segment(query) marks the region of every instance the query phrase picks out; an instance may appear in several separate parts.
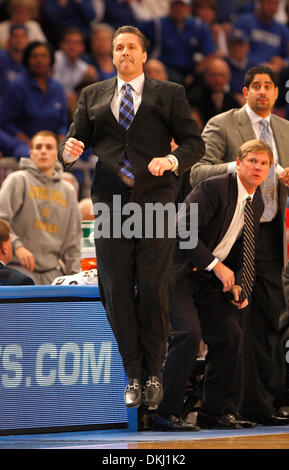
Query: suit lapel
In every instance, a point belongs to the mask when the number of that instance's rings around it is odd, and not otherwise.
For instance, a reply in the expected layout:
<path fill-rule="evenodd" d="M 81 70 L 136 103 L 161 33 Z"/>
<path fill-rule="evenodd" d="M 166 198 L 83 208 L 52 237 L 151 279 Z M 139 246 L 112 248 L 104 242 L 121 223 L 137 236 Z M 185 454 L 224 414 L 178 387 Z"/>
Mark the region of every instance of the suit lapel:
<path fill-rule="evenodd" d="M 218 238 L 217 244 L 221 241 L 228 229 L 231 223 L 235 210 L 237 202 L 238 195 L 237 178 L 236 174 L 232 174 L 228 175 L 229 180 L 228 187 L 228 197 L 226 198 L 227 204 L 225 207 L 224 219 L 221 231 Z"/>
<path fill-rule="evenodd" d="M 243 142 L 256 138 L 255 135 L 254 131 L 252 127 L 251 122 L 247 113 L 244 105 L 238 112 L 238 119 L 239 131 L 242 137 Z"/>
<path fill-rule="evenodd" d="M 138 110 L 132 123 L 129 130 L 132 130 L 137 123 L 139 121 L 143 120 L 147 114 L 149 114 L 151 110 L 155 104 L 159 95 L 159 87 L 158 83 L 154 80 L 152 80 L 145 78 L 144 86 L 142 96 L 142 100 Z"/>
<path fill-rule="evenodd" d="M 280 125 L 280 123 L 272 113 L 271 118 L 271 125 L 276 145 L 278 154 L 278 158 L 280 165 L 284 167 L 287 166 L 286 163 L 288 153 L 288 149 L 284 147 L 283 143 L 284 141 L 284 131 Z"/>

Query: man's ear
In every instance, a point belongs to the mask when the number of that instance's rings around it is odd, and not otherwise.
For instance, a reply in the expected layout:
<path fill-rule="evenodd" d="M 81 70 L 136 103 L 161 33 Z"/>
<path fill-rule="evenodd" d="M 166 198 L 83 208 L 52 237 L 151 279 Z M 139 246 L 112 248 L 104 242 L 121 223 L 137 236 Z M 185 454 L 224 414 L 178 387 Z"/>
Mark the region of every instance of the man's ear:
<path fill-rule="evenodd" d="M 5 254 L 7 253 L 7 242 L 3 241 L 0 246 L 0 249 L 4 255 Z"/>

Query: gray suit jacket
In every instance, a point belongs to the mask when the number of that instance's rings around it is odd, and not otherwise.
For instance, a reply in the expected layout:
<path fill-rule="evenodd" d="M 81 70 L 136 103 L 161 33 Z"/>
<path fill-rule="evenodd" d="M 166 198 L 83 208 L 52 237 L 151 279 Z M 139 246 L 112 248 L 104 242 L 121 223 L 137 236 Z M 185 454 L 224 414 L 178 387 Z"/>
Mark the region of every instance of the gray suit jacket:
<path fill-rule="evenodd" d="M 233 109 L 227 112 L 217 115 L 208 121 L 202 134 L 202 136 L 206 144 L 206 152 L 202 159 L 191 168 L 190 181 L 193 188 L 199 182 L 211 176 L 226 173 L 229 162 L 235 161 L 238 149 L 244 142 L 256 138 L 248 115 L 245 106 L 240 109 Z M 271 116 L 271 125 L 277 148 L 280 165 L 284 168 L 289 166 L 289 122 L 273 114 Z M 283 184 L 278 183 L 278 216 L 283 228 L 283 256 L 284 268 L 287 264 L 286 218 L 285 213 L 288 190 Z"/>

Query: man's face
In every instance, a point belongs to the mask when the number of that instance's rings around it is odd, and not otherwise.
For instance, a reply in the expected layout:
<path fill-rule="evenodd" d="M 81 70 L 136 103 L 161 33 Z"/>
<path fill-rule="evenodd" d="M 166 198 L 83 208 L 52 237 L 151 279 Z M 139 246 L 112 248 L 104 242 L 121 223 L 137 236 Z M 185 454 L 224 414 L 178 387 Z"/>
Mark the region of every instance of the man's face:
<path fill-rule="evenodd" d="M 185 20 L 190 13 L 191 9 L 190 6 L 185 4 L 181 1 L 176 1 L 170 4 L 170 14 L 173 19 L 178 22 L 179 21 L 181 22 Z"/>
<path fill-rule="evenodd" d="M 14 30 L 10 36 L 8 45 L 9 49 L 10 49 L 14 51 L 24 51 L 28 44 L 28 37 L 27 33 L 24 29 L 20 28 L 16 28 L 18 29 L 14 29 Z"/>
<path fill-rule="evenodd" d="M 225 86 L 229 81 L 230 77 L 230 73 L 227 64 L 221 60 L 215 59 L 217 60 L 213 60 L 211 65 L 209 65 L 207 70 L 205 73 L 205 79 L 206 83 L 210 89 L 214 92 L 219 92 L 223 91 Z"/>
<path fill-rule="evenodd" d="M 57 162 L 57 143 L 53 136 L 38 136 L 33 139 L 32 148 L 30 152 L 31 158 L 39 170 L 49 175 L 52 175 L 54 171 L 56 160 Z"/>
<path fill-rule="evenodd" d="M 143 65 L 147 58 L 147 54 L 143 50 L 138 36 L 132 33 L 121 33 L 115 38 L 113 48 L 113 62 L 118 72 L 119 77 L 125 81 L 129 81 L 133 79 L 142 74 L 143 70 Z"/>
<path fill-rule="evenodd" d="M 250 152 L 241 160 L 237 157 L 236 164 L 237 171 L 240 179 L 242 183 L 249 193 L 253 192 L 257 186 L 264 182 L 268 175 L 270 167 L 270 157 L 266 151 L 258 151 L 254 152 Z"/>
<path fill-rule="evenodd" d="M 65 53 L 71 60 L 75 60 L 79 58 L 83 53 L 85 48 L 82 35 L 77 33 L 70 33 L 72 34 L 67 34 L 65 38 L 63 40 L 60 45 L 61 48 Z"/>
<path fill-rule="evenodd" d="M 268 74 L 256 74 L 253 79 L 248 88 L 244 87 L 243 90 L 243 94 L 248 104 L 252 110 L 260 116 L 265 117 L 270 114 L 273 107 L 278 96 L 278 88 L 274 84 Z"/>
<path fill-rule="evenodd" d="M 262 16 L 267 19 L 269 20 L 273 20 L 274 16 L 277 12 L 279 7 L 279 0 L 259 0 L 259 12 L 260 10 Z"/>

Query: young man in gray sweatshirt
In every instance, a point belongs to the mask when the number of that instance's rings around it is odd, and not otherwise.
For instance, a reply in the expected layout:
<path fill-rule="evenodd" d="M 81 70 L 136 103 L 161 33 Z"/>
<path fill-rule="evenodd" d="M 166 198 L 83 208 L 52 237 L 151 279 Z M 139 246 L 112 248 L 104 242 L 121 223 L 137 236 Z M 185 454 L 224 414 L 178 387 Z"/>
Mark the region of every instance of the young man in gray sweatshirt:
<path fill-rule="evenodd" d="M 31 140 L 31 158 L 21 158 L 20 163 L 20 170 L 9 174 L 4 181 L 0 190 L 0 217 L 11 224 L 11 237 L 13 248 L 13 259 L 9 265 L 30 276 L 37 285 L 50 284 L 57 277 L 64 274 L 73 274 L 80 271 L 80 255 L 81 223 L 75 190 L 71 184 L 62 179 L 62 169 L 57 157 L 58 142 L 56 137 L 51 131 L 39 131 Z"/>

